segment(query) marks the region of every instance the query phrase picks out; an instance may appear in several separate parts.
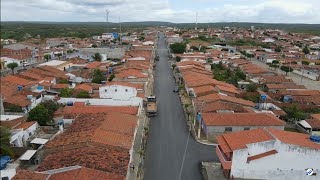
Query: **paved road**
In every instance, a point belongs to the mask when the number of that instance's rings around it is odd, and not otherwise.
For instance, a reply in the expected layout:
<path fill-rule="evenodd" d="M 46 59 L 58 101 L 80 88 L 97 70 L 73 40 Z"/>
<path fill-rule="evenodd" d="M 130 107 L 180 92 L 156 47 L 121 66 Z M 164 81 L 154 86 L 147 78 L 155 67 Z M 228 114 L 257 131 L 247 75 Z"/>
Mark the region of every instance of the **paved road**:
<path fill-rule="evenodd" d="M 160 43 L 158 47 L 158 53 L 161 61 L 157 62 L 155 77 L 155 93 L 158 98 L 158 113 L 156 117 L 151 118 L 150 132 L 147 146 L 147 150 L 145 166 L 145 180 L 178 180 L 182 163 L 183 156 L 188 138 L 188 132 L 184 115 L 178 94 L 172 91 L 175 85 L 172 73 L 168 61 L 168 56 L 166 48 L 162 34 L 160 37 Z M 182 180 L 195 180 L 202 179 L 202 176 L 200 172 L 200 161 L 218 161 L 214 147 L 200 144 L 190 135 L 189 142 L 187 148 L 181 179 Z"/>

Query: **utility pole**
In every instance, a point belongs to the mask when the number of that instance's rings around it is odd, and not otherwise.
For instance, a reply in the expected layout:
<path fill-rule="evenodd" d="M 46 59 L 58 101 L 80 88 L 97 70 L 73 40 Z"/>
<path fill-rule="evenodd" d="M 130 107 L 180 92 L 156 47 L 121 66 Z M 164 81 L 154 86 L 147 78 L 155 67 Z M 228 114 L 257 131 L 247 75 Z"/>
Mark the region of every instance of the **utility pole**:
<path fill-rule="evenodd" d="M 108 19 L 109 15 L 109 11 L 110 10 L 106 9 L 106 34 L 108 31 L 108 21 L 109 23 Z"/>
<path fill-rule="evenodd" d="M 196 12 L 196 19 L 195 26 L 195 30 L 197 30 L 197 24 L 198 12 Z"/>
<path fill-rule="evenodd" d="M 122 43 L 122 37 L 121 39 L 122 31 L 121 24 L 120 17 L 119 15 L 119 24 L 120 28 L 119 35 L 119 43 L 122 44 L 121 41 Z"/>

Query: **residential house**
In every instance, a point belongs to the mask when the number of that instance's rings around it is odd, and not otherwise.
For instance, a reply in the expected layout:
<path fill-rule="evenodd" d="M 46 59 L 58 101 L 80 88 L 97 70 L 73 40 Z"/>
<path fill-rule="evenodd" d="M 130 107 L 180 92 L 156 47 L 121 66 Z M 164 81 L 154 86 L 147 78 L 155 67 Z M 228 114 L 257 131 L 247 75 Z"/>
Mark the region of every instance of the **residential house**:
<path fill-rule="evenodd" d="M 225 133 L 241 131 L 246 130 L 255 129 L 265 127 L 270 127 L 282 130 L 284 129 L 285 123 L 272 114 L 266 113 L 201 113 L 202 121 L 202 128 L 208 140 L 209 139 L 215 139 L 216 136 Z"/>
<path fill-rule="evenodd" d="M 218 136 L 217 139 L 219 145 L 216 148 L 216 152 L 220 161 L 222 171 L 227 178 L 242 179 L 289 179 L 293 180 L 310 179 L 319 179 L 320 169 L 319 171 L 320 152 L 319 154 L 320 144 L 317 143 L 309 139 L 309 135 L 270 128 L 261 128 L 252 130 L 229 133 Z M 307 168 L 313 168 L 315 175 L 307 177 L 306 172 Z"/>

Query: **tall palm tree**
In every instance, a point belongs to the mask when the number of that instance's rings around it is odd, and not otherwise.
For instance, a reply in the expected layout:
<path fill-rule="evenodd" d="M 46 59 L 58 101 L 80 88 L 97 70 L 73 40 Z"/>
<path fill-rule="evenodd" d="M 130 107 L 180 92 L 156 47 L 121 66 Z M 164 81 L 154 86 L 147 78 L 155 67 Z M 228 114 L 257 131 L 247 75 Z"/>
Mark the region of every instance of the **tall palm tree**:
<path fill-rule="evenodd" d="M 14 154 L 11 148 L 10 147 L 9 143 L 11 135 L 10 130 L 8 128 L 1 126 L 0 127 L 0 151 L 1 155 L 8 155 L 12 157 L 14 156 Z"/>

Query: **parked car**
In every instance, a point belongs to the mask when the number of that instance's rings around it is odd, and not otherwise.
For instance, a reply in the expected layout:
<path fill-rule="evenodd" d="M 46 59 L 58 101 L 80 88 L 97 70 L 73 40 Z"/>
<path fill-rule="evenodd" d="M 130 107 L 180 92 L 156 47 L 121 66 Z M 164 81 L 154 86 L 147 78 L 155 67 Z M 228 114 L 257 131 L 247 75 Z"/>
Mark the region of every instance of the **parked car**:
<path fill-rule="evenodd" d="M 180 87 L 176 86 L 173 91 L 174 92 L 179 92 L 179 88 Z"/>

